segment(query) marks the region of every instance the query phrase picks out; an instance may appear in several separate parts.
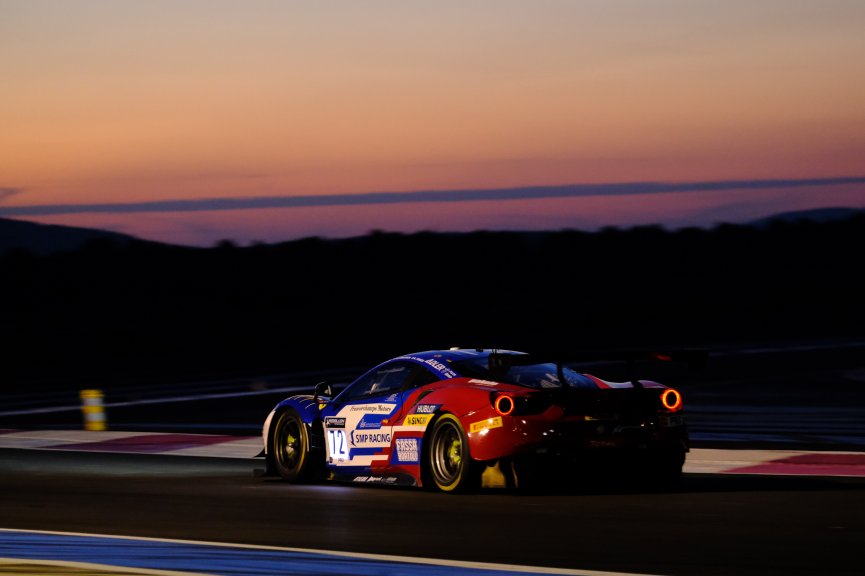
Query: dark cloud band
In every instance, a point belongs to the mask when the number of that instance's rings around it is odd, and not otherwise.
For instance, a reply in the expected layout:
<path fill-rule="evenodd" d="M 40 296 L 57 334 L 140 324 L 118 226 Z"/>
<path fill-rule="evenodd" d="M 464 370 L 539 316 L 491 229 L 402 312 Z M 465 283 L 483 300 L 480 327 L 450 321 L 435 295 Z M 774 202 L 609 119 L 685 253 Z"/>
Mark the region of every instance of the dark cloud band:
<path fill-rule="evenodd" d="M 0 188 L 0 201 L 17 194 L 21 194 L 22 190 L 18 188 Z"/>
<path fill-rule="evenodd" d="M 748 180 L 715 181 L 675 183 L 649 182 L 585 184 L 490 189 L 435 190 L 404 192 L 381 192 L 354 194 L 220 198 L 185 200 L 170 200 L 127 203 L 60 204 L 0 207 L 0 215 L 9 217 L 90 213 L 128 213 L 216 211 L 249 209 L 371 205 L 430 202 L 502 201 L 606 196 L 645 195 L 667 193 L 691 193 L 721 191 L 774 189 L 865 184 L 865 176 L 831 178 Z"/>

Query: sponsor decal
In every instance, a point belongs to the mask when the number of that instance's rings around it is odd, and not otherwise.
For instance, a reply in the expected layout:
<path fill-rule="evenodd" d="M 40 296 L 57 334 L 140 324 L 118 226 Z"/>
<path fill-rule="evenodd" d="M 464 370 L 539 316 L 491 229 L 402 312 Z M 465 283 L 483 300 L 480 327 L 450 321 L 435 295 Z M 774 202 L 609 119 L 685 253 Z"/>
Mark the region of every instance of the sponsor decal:
<path fill-rule="evenodd" d="M 350 442 L 353 447 L 378 447 L 390 445 L 391 439 L 391 433 L 377 433 L 359 432 L 355 430 L 350 433 Z"/>
<path fill-rule="evenodd" d="M 346 418 L 342 417 L 325 417 L 325 426 L 328 428 L 345 428 Z"/>
<path fill-rule="evenodd" d="M 393 462 L 403 464 L 416 464 L 420 462 L 420 438 L 397 438 L 395 441 L 395 448 Z"/>
<path fill-rule="evenodd" d="M 418 362 L 426 364 L 445 378 L 453 378 L 457 376 L 457 374 L 445 364 L 435 359 L 425 359 L 415 356 L 407 355 L 399 358 L 400 359 L 412 360 Z"/>
<path fill-rule="evenodd" d="M 434 359 L 429 359 L 424 362 L 430 366 L 443 375 L 448 378 L 452 378 L 456 377 L 456 373 L 444 364 Z"/>
<path fill-rule="evenodd" d="M 470 432 L 473 433 L 478 432 L 483 430 L 487 430 L 502 427 L 503 425 L 502 418 L 499 416 L 487 419 L 481 421 L 475 422 L 470 425 Z"/>
<path fill-rule="evenodd" d="M 468 383 L 475 384 L 485 386 L 497 386 L 498 384 L 497 382 L 480 379 L 471 379 Z"/>
<path fill-rule="evenodd" d="M 383 415 L 377 414 L 365 414 L 358 423 L 357 428 L 360 429 L 380 429 L 382 425 L 384 419 Z"/>
<path fill-rule="evenodd" d="M 396 408 L 397 404 L 363 404 L 361 405 L 353 405 L 348 408 L 349 412 L 359 412 L 371 414 L 390 414 Z"/>
<path fill-rule="evenodd" d="M 406 416 L 404 420 L 403 425 L 408 426 L 426 426 L 433 417 L 433 414 L 411 414 Z"/>
<path fill-rule="evenodd" d="M 392 484 L 396 482 L 397 477 L 393 476 L 357 476 L 352 480 L 355 482 L 380 483 Z"/>
<path fill-rule="evenodd" d="M 415 408 L 415 413 L 420 414 L 433 414 L 442 405 L 438 404 L 418 404 Z"/>

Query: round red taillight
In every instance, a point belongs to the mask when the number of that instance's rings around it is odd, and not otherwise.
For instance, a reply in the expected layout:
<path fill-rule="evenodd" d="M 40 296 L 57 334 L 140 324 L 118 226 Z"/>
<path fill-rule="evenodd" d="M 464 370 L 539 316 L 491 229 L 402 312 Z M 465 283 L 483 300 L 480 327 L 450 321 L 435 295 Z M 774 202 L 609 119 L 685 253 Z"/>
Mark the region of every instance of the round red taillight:
<path fill-rule="evenodd" d="M 497 412 L 502 416 L 506 416 L 512 413 L 514 409 L 514 402 L 512 397 L 508 395 L 501 395 L 496 398 L 494 405 Z"/>
<path fill-rule="evenodd" d="M 662 393 L 660 398 L 662 404 L 667 410 L 674 411 L 680 410 L 682 407 L 682 398 L 679 392 L 671 388 L 668 388 Z"/>

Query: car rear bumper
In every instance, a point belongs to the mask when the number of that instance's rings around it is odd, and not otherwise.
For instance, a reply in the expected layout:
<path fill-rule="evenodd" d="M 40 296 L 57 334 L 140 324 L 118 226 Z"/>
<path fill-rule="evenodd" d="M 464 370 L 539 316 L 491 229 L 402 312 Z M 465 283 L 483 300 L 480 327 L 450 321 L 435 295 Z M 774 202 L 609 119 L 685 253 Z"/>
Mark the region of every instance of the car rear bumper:
<path fill-rule="evenodd" d="M 469 433 L 472 457 L 482 461 L 519 456 L 534 456 L 565 460 L 573 458 L 581 460 L 591 457 L 606 458 L 608 453 L 613 458 L 631 456 L 637 457 L 658 452 L 687 452 L 689 448 L 688 432 L 683 417 L 678 415 L 657 415 L 634 421 L 575 419 L 532 419 L 516 417 L 502 417 L 500 426 Z"/>

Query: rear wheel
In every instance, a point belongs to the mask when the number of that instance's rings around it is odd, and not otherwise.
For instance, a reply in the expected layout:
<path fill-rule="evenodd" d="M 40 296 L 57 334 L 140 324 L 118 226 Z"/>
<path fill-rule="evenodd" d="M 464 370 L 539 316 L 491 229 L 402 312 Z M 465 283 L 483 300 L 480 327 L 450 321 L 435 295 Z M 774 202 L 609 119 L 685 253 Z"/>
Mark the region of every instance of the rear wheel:
<path fill-rule="evenodd" d="M 308 429 L 299 416 L 293 409 L 289 409 L 278 416 L 272 436 L 271 452 L 273 456 L 274 469 L 285 480 L 296 483 L 308 481 L 311 477 L 313 467 L 310 456 L 310 442 Z"/>
<path fill-rule="evenodd" d="M 426 466 L 428 473 L 428 477 L 433 487 L 446 492 L 459 492 L 476 487 L 477 481 L 476 467 L 472 461 L 469 450 L 467 437 L 457 418 L 450 414 L 443 414 L 435 423 L 429 439 L 426 455 Z"/>

